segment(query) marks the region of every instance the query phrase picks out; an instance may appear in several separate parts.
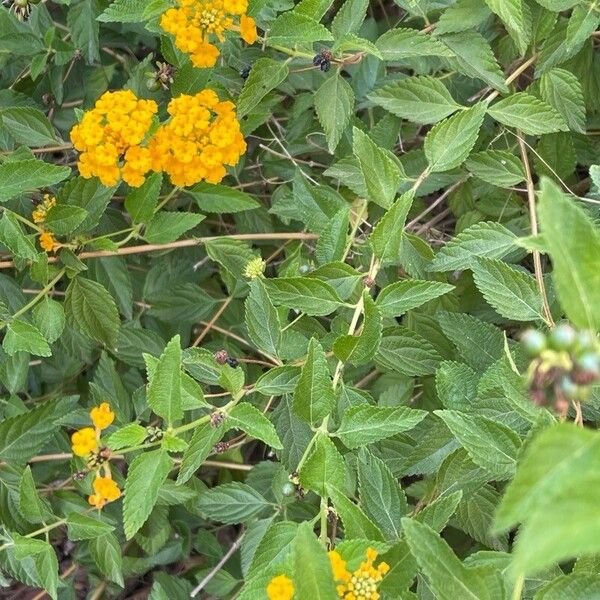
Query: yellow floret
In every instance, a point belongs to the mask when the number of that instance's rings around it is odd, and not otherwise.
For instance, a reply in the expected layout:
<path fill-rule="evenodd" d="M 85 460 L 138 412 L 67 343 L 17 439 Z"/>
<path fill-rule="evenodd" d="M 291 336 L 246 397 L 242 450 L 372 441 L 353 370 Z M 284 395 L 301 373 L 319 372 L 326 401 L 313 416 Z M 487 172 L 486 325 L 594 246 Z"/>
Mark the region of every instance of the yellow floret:
<path fill-rule="evenodd" d="M 93 423 L 95 427 L 101 430 L 107 428 L 113 422 L 115 417 L 115 413 L 111 410 L 110 406 L 107 402 L 103 402 L 97 407 L 92 408 L 90 412 L 90 416 Z"/>
<path fill-rule="evenodd" d="M 95 430 L 91 427 L 86 427 L 72 434 L 71 438 L 72 446 L 72 450 L 75 455 L 83 457 L 98 449 L 98 443 Z"/>
<path fill-rule="evenodd" d="M 288 577 L 284 575 L 280 575 L 273 578 L 269 583 L 266 589 L 268 600 L 292 600 L 294 593 L 294 586 L 292 580 Z"/>

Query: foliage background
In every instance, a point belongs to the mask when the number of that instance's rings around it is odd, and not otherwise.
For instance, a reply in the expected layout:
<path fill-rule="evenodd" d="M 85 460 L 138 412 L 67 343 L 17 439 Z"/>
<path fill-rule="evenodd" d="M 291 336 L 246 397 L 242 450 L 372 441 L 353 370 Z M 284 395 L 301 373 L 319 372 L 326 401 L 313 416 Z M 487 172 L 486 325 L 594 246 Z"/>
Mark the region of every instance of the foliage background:
<path fill-rule="evenodd" d="M 595 427 L 600 416 L 597 389 L 582 407 L 587 429 L 558 423 L 553 411 L 532 404 L 524 384 L 528 361 L 515 339 L 527 324 L 550 329 L 565 316 L 580 328 L 597 330 L 600 323 L 598 113 L 600 64 L 596 50 L 600 8 L 591 0 L 344 0 L 253 0 L 249 9 L 264 36 L 252 47 L 229 35 L 214 69 L 195 69 L 157 24 L 169 0 L 63 0 L 27 4 L 28 17 L 20 21 L 9 1 L 0 10 L 0 241 L 3 246 L 0 281 L 2 321 L 0 459 L 0 567 L 6 597 L 37 588 L 34 598 L 185 598 L 204 579 L 200 597 L 261 599 L 270 578 L 284 571 L 296 581 L 298 598 L 332 599 L 330 587 L 309 584 L 329 576 L 326 554 L 312 532 L 353 559 L 375 546 L 392 568 L 381 587 L 383 599 L 590 599 L 600 594 L 598 498 L 600 449 Z M 68 131 L 104 91 L 127 88 L 165 108 L 169 98 L 209 87 L 235 101 L 249 150 L 221 185 L 177 189 L 156 173 L 140 189 L 112 188 L 78 177 Z M 86 502 L 92 479 L 73 479 L 84 463 L 70 455 L 69 433 L 89 424 L 88 408 L 108 400 L 118 416 L 106 439 L 116 455 L 110 462 L 125 497 L 92 515 Z M 51 257 L 37 248 L 36 232 L 27 222 L 42 191 L 56 194 L 60 208 L 48 225 L 67 246 Z M 157 59 L 176 67 L 167 89 L 151 90 Z M 259 255 L 267 262 L 265 278 L 244 277 L 247 264 Z M 329 71 L 312 63 L 323 49 L 333 52 Z M 225 349 L 240 366 L 217 364 L 213 353 Z M 297 471 L 302 492 L 283 495 Z"/>

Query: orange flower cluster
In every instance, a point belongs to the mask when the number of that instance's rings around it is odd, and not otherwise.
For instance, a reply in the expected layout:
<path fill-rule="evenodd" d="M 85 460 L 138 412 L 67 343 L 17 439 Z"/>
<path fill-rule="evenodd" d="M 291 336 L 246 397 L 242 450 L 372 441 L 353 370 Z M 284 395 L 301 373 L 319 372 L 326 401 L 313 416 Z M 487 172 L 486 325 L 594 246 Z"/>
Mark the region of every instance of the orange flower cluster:
<path fill-rule="evenodd" d="M 170 120 L 160 125 L 154 134 L 148 135 L 156 108 L 155 102 L 136 99 L 132 92 L 107 92 L 97 102 L 95 108 L 85 114 L 80 124 L 76 125 L 71 132 L 71 137 L 76 148 L 82 151 L 78 164 L 82 177 L 98 176 L 105 186 L 115 185 L 121 176 L 130 186 L 137 187 L 144 182 L 146 173 L 151 170 L 168 173 L 173 184 L 181 186 L 192 185 L 202 180 L 218 184 L 226 174 L 226 166 L 234 166 L 247 149 L 235 111 L 235 105 L 229 101 L 220 101 L 216 93 L 208 88 L 194 95 L 182 95 L 172 100 L 168 106 Z M 132 122 L 125 125 L 130 117 Z"/>
<path fill-rule="evenodd" d="M 100 97 L 92 110 L 85 113 L 81 122 L 71 129 L 71 139 L 76 149 L 81 152 L 78 164 L 81 175 L 86 178 L 97 176 L 106 187 L 116 185 L 120 179 L 135 187 L 140 186 L 151 166 L 149 150 L 143 146 L 146 137 L 153 123 L 153 119 L 158 110 L 157 104 L 151 100 L 138 99 L 131 90 L 124 90 L 115 92 L 107 92 Z"/>
<path fill-rule="evenodd" d="M 53 234 L 45 229 L 43 225 L 48 211 L 56 205 L 56 198 L 47 194 L 43 195 L 43 200 L 32 212 L 32 219 L 34 223 L 41 226 L 39 241 L 41 248 L 47 252 L 52 252 L 57 250 L 61 244 L 57 242 Z"/>
<path fill-rule="evenodd" d="M 188 186 L 203 180 L 213 183 L 219 183 L 226 174 L 225 165 L 234 166 L 246 150 L 246 146 L 235 111 L 235 105 L 229 101 L 220 101 L 214 91 L 207 89 L 193 96 L 182 95 L 170 101 L 167 109 L 172 118 L 160 127 L 151 139 L 149 147 L 152 160 L 152 170 L 167 172 L 173 184 L 180 186 Z"/>
<path fill-rule="evenodd" d="M 224 42 L 224 35 L 227 30 L 238 31 L 242 39 L 249 44 L 253 44 L 258 37 L 254 19 L 246 15 L 248 4 L 247 0 L 177 0 L 178 8 L 171 8 L 163 14 L 160 24 L 163 29 L 174 36 L 176 46 L 183 52 L 190 54 L 193 65 L 200 68 L 214 66 L 219 55 L 219 49 L 210 41 L 216 37 L 220 42 Z M 235 23 L 236 17 L 239 17 L 239 24 Z"/>

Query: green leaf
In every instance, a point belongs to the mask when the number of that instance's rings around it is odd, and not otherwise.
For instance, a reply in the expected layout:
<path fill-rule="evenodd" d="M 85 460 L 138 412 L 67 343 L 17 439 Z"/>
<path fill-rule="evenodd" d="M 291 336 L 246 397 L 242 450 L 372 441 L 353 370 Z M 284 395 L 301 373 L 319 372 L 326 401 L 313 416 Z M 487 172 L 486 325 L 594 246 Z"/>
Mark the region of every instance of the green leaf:
<path fill-rule="evenodd" d="M 414 197 L 414 192 L 410 191 L 401 195 L 378 223 L 369 238 L 369 242 L 375 255 L 379 258 L 382 264 L 398 264 L 400 251 L 403 241 L 403 230 L 408 213 L 412 205 Z"/>
<path fill-rule="evenodd" d="M 53 126 L 44 114 L 40 111 L 34 108 L 26 107 L 13 107 L 0 110 L 0 121 L 8 133 L 14 138 L 17 143 L 26 145 L 32 147 L 41 147 L 54 144 L 56 141 L 56 137 Z"/>
<path fill-rule="evenodd" d="M 272 47 L 281 46 L 288 46 L 300 43 L 310 43 L 320 41 L 332 41 L 333 37 L 329 31 L 322 25 L 312 18 L 294 11 L 282 13 L 271 25 L 268 36 L 266 40 L 267 45 Z"/>
<path fill-rule="evenodd" d="M 45 223 L 48 228 L 57 235 L 64 236 L 71 234 L 88 216 L 87 210 L 79 207 L 57 204 L 50 209 L 46 214 Z"/>
<path fill-rule="evenodd" d="M 522 0 L 484 0 L 490 9 L 500 18 L 519 49 L 521 55 L 524 55 L 526 51 L 532 36 L 532 22 L 531 13 L 528 5 Z"/>
<path fill-rule="evenodd" d="M 513 573 L 533 573 L 576 556 L 597 554 L 600 550 L 599 526 L 593 516 L 597 505 L 595 492 L 600 484 L 598 466 L 600 462 L 600 439 L 595 431 L 589 431 L 567 423 L 555 425 L 540 433 L 527 448 L 514 479 L 509 485 L 498 511 L 496 525 L 497 529 L 506 529 L 510 523 L 522 522 L 514 552 Z"/>
<path fill-rule="evenodd" d="M 575 6 L 568 23 L 566 42 L 567 51 L 577 51 L 581 46 L 595 31 L 600 23 L 600 13 L 597 11 L 594 3 L 581 3 Z"/>
<path fill-rule="evenodd" d="M 335 355 L 344 362 L 349 362 L 355 365 L 363 364 L 371 361 L 375 355 L 379 346 L 382 335 L 382 320 L 380 311 L 366 289 L 363 293 L 363 319 L 362 328 L 359 335 L 342 335 L 335 341 L 333 350 Z"/>
<path fill-rule="evenodd" d="M 48 343 L 52 343 L 59 339 L 64 329 L 65 323 L 65 316 L 62 304 L 48 297 L 46 297 L 38 303 L 33 310 L 32 314 L 34 323 Z"/>
<path fill-rule="evenodd" d="M 23 472 L 19 486 L 19 509 L 25 519 L 31 523 L 42 523 L 50 519 L 52 515 L 52 511 L 46 501 L 41 498 L 36 488 L 36 484 L 33 477 L 29 464 Z"/>
<path fill-rule="evenodd" d="M 25 537 L 18 534 L 12 534 L 14 542 L 15 556 L 17 560 L 25 560 L 33 558 L 33 561 L 38 582 L 50 596 L 53 600 L 57 600 L 58 572 L 58 561 L 53 547 L 47 542 L 37 539 Z"/>
<path fill-rule="evenodd" d="M 122 571 L 122 560 L 121 547 L 117 539 L 114 535 L 109 533 L 89 540 L 89 547 L 90 553 L 100 572 L 111 581 L 122 587 L 124 586 L 124 581 Z"/>
<path fill-rule="evenodd" d="M 354 34 L 358 32 L 363 21 L 364 21 L 369 3 L 368 0 L 346 0 L 334 17 L 331 26 L 331 30 L 335 39 L 338 40 L 348 34 Z"/>
<path fill-rule="evenodd" d="M 114 530 L 113 526 L 98 519 L 87 515 L 73 512 L 67 515 L 67 521 L 68 535 L 69 539 L 75 541 L 93 539 L 110 533 Z"/>
<path fill-rule="evenodd" d="M 600 596 L 600 578 L 596 575 L 589 575 L 577 573 L 556 577 L 536 593 L 535 600 L 587 600 Z"/>
<path fill-rule="evenodd" d="M 13 464 L 21 464 L 25 463 L 40 450 L 44 445 L 54 434 L 61 425 L 61 419 L 67 414 L 73 410 L 77 402 L 76 396 L 57 400 L 52 400 L 45 402 L 34 409 L 19 415 L 4 419 L 0 424 L 0 458 L 5 461 L 9 461 Z"/>
<path fill-rule="evenodd" d="M 367 405 L 352 407 L 343 414 L 341 424 L 335 434 L 347 447 L 352 449 L 367 445 L 411 429 L 424 419 L 427 412 L 402 406 L 398 407 L 379 407 Z"/>
<path fill-rule="evenodd" d="M 502 331 L 491 324 L 464 313 L 440 312 L 437 316 L 445 336 L 455 345 L 462 359 L 474 369 L 478 371 L 483 371 L 500 358 L 504 351 L 505 338 Z"/>
<path fill-rule="evenodd" d="M 300 525 L 293 546 L 293 555 L 295 595 L 299 600 L 335 600 L 339 597 L 337 593 L 330 561 L 325 548 L 313 533 L 311 524 L 305 522 Z"/>
<path fill-rule="evenodd" d="M 188 449 L 184 452 L 177 480 L 177 485 L 183 484 L 191 478 L 207 457 L 211 454 L 216 443 L 220 441 L 225 431 L 225 427 L 221 424 L 215 428 L 209 421 L 196 428 L 190 441 Z"/>
<path fill-rule="evenodd" d="M 12 212 L 5 210 L 0 221 L 0 242 L 8 248 L 12 254 L 22 259 L 36 261 L 38 256 L 38 252 L 30 238 L 26 236 L 20 223 Z"/>
<path fill-rule="evenodd" d="M 552 11 L 562 11 L 567 10 L 578 4 L 580 0 L 536 0 L 538 4 Z"/>
<path fill-rule="evenodd" d="M 479 103 L 472 107 L 448 118 L 434 126 L 425 137 L 424 150 L 432 171 L 437 172 L 447 171 L 456 167 L 463 163 L 470 153 L 477 139 L 485 114 L 485 103 Z"/>
<path fill-rule="evenodd" d="M 307 277 L 320 279 L 332 286 L 342 300 L 347 300 L 353 293 L 356 288 L 357 283 L 365 276 L 349 265 L 338 261 L 334 261 L 324 265 L 307 274 Z M 319 251 L 319 247 L 317 247 L 317 254 Z"/>
<path fill-rule="evenodd" d="M 72 279 L 67 289 L 64 307 L 67 319 L 77 330 L 111 348 L 115 347 L 120 323 L 118 311 L 113 298 L 100 283 L 78 276 Z"/>
<path fill-rule="evenodd" d="M 320 21 L 331 7 L 333 3 L 333 0 L 300 0 L 293 9 L 293 13 L 307 16 L 316 21 Z"/>
<path fill-rule="evenodd" d="M 326 79 L 316 92 L 314 96 L 315 109 L 326 136 L 329 152 L 333 154 L 345 129 L 348 125 L 354 110 L 355 97 L 352 88 L 340 74 L 336 73 L 335 75 Z"/>
<path fill-rule="evenodd" d="M 484 257 L 494 259 L 501 259 L 516 248 L 517 236 L 501 224 L 493 222 L 481 222 L 473 225 L 454 237 L 438 251 L 429 268 L 433 271 L 449 271 L 470 268 L 475 257 Z"/>
<path fill-rule="evenodd" d="M 281 277 L 274 279 L 264 279 L 263 283 L 270 297 L 274 304 L 286 306 L 313 316 L 320 316 L 330 314 L 343 303 L 333 288 L 328 284 L 318 279 L 303 277 Z"/>
<path fill-rule="evenodd" d="M 35 355 L 42 356 L 51 356 L 52 353 L 50 347 L 40 331 L 36 327 L 25 321 L 21 320 L 15 320 L 8 323 L 6 334 L 2 343 L 2 347 L 7 354 L 11 356 L 20 351 L 28 352 Z"/>
<path fill-rule="evenodd" d="M 469 77 L 480 79 L 501 92 L 508 92 L 508 88 L 504 82 L 504 76 L 490 45 L 486 38 L 476 31 L 465 31 L 440 37 L 443 42 L 456 56 L 448 60 L 449 65 Z"/>
<path fill-rule="evenodd" d="M 159 416 L 164 418 L 169 425 L 183 417 L 183 412 L 181 402 L 181 362 L 182 358 L 180 342 L 180 336 L 178 335 L 170 340 L 161 356 L 148 385 L 147 394 L 148 406 Z"/>
<path fill-rule="evenodd" d="M 444 10 L 437 23 L 436 31 L 438 35 L 466 31 L 474 30 L 490 16 L 490 11 L 486 4 L 478 0 L 459 0 L 455 3 Z"/>
<path fill-rule="evenodd" d="M 253 110 L 270 91 L 274 89 L 287 78 L 289 71 L 288 67 L 286 63 L 267 58 L 258 58 L 254 63 L 247 79 L 237 99 L 237 113 L 239 118 L 246 116 Z"/>
<path fill-rule="evenodd" d="M 435 281 L 423 281 L 411 279 L 397 282 L 387 286 L 381 290 L 376 300 L 377 307 L 384 316 L 397 317 L 404 315 L 407 311 L 418 307 L 455 289 L 453 285 Z"/>
<path fill-rule="evenodd" d="M 67 178 L 71 173 L 71 169 L 68 167 L 49 164 L 39 160 L 31 159 L 8 162 L 0 165 L 0 179 L 2 183 L 0 190 L 0 202 L 4 202 L 32 190 L 53 185 Z"/>
<path fill-rule="evenodd" d="M 227 417 L 227 425 L 241 430 L 252 437 L 260 440 L 272 448 L 279 450 L 283 448 L 274 426 L 264 414 L 246 401 L 234 407 L 229 413 Z"/>
<path fill-rule="evenodd" d="M 147 428 L 142 426 L 137 423 L 130 423 L 111 434 L 106 443 L 109 448 L 113 450 L 118 450 L 130 446 L 136 446 L 141 444 L 148 436 L 148 432 Z"/>
<path fill-rule="evenodd" d="M 278 313 L 271 302 L 261 278 L 257 278 L 250 283 L 250 293 L 245 302 L 245 320 L 246 326 L 250 340 L 260 349 L 269 354 L 276 356 L 278 355 L 281 343 L 281 325 Z"/>
<path fill-rule="evenodd" d="M 455 54 L 451 50 L 434 37 L 422 33 L 414 29 L 402 28 L 388 30 L 377 40 L 376 45 L 381 52 L 384 60 L 395 61 L 418 57 L 434 56 L 439 57 L 451 57 Z"/>
<path fill-rule="evenodd" d="M 369 518 L 360 507 L 355 504 L 338 489 L 330 485 L 328 488 L 328 494 L 332 501 L 336 511 L 344 526 L 345 540 L 360 539 L 366 539 L 376 541 L 384 541 L 384 536 L 378 527 Z"/>
<path fill-rule="evenodd" d="M 568 317 L 576 326 L 596 330 L 600 328 L 600 271 L 597 267 L 597 258 L 600 254 L 600 233 L 586 213 L 569 197 L 562 193 L 559 187 L 548 179 L 543 178 L 538 210 L 542 234 L 553 265 L 552 274 L 559 300 Z"/>
<path fill-rule="evenodd" d="M 486 300 L 498 313 L 506 318 L 519 321 L 545 320 L 542 314 L 542 300 L 534 278 L 522 271 L 511 267 L 502 261 L 484 258 L 479 258 L 472 266 L 475 284 Z"/>
<path fill-rule="evenodd" d="M 300 484 L 305 488 L 313 491 L 323 497 L 327 497 L 327 484 L 342 489 L 345 487 L 346 477 L 346 470 L 344 460 L 342 456 L 328 437 L 317 433 L 317 438 L 312 452 L 302 467 L 300 474 Z"/>
<path fill-rule="evenodd" d="M 131 539 L 148 519 L 157 501 L 159 489 L 167 477 L 173 465 L 172 461 L 166 451 L 160 449 L 142 453 L 135 457 L 129 466 L 124 492 L 123 513 L 124 532 L 127 539 Z"/>
<path fill-rule="evenodd" d="M 367 516 L 372 519 L 384 534 L 387 540 L 396 540 L 400 538 L 401 532 L 401 520 L 409 511 L 406 497 L 398 482 L 384 462 L 363 448 L 359 453 L 358 462 L 358 474 L 361 504 Z"/>
<path fill-rule="evenodd" d="M 377 146 L 367 134 L 355 127 L 353 127 L 353 153 L 358 159 L 365 183 L 369 199 L 384 208 L 390 208 L 400 185 L 405 175 L 398 162 L 390 152 Z"/>
<path fill-rule="evenodd" d="M 238 482 L 234 482 L 217 486 L 202 492 L 197 504 L 199 510 L 208 519 L 228 524 L 244 522 L 251 519 L 270 506 L 269 502 L 258 492 L 248 485 Z"/>
<path fill-rule="evenodd" d="M 318 426 L 326 415 L 330 414 L 335 402 L 334 392 L 325 354 L 321 345 L 316 338 L 311 338 L 308 349 L 306 360 L 302 368 L 299 380 L 294 391 L 294 411 L 303 419 L 314 426 Z"/>
<path fill-rule="evenodd" d="M 82 1 L 70 7 L 67 17 L 67 23 L 71 32 L 72 38 L 76 46 L 83 54 L 88 64 L 92 63 L 100 60 L 99 45 L 99 25 L 96 19 L 100 11 L 97 0 L 82 0 Z"/>
<path fill-rule="evenodd" d="M 409 376 L 426 375 L 434 373 L 442 358 L 433 345 L 420 335 L 404 327 L 392 327 L 384 330 L 382 340 L 375 358 L 377 366 L 386 371 L 395 371 Z"/>
<path fill-rule="evenodd" d="M 427 76 L 417 76 L 396 81 L 377 89 L 368 96 L 371 101 L 397 116 L 416 123 L 428 124 L 435 123 L 464 107 L 455 102 L 448 90 L 440 80 Z"/>
<path fill-rule="evenodd" d="M 474 463 L 486 469 L 498 479 L 509 479 L 514 475 L 516 467 L 516 459 L 521 443 L 519 436 L 507 426 L 482 416 L 446 410 L 438 410 L 434 413 L 441 418 L 468 453 Z"/>
<path fill-rule="evenodd" d="M 201 211 L 211 213 L 236 213 L 255 209 L 262 206 L 255 198 L 244 192 L 224 185 L 214 184 L 210 184 L 206 182 L 200 182 L 185 191 L 186 193 L 193 197 Z"/>
<path fill-rule="evenodd" d="M 185 212 L 160 212 L 155 214 L 147 224 L 144 233 L 144 238 L 147 242 L 159 244 L 169 243 L 178 239 L 182 235 L 199 224 L 206 217 L 197 213 Z"/>
<path fill-rule="evenodd" d="M 253 391 L 266 396 L 272 395 L 279 396 L 293 392 L 298 382 L 300 374 L 301 368 L 289 365 L 271 369 L 260 376 L 255 385 Z"/>
<path fill-rule="evenodd" d="M 424 573 L 431 588 L 437 599 L 442 600 L 492 600 L 502 596 L 493 596 L 493 590 L 489 589 L 486 581 L 477 570 L 465 567 L 456 556 L 448 544 L 431 528 L 413 519 L 402 518 L 402 527 L 411 552 L 416 559 L 420 569 Z"/>
<path fill-rule="evenodd" d="M 488 114 L 497 121 L 507 126 L 514 127 L 529 135 L 537 135 L 559 131 L 568 131 L 568 126 L 561 115 L 549 104 L 525 92 L 517 92 L 506 98 L 499 101 L 488 108 Z"/>
<path fill-rule="evenodd" d="M 101 22 L 135 23 L 143 20 L 142 16 L 144 9 L 148 4 L 147 0 L 114 0 L 96 19 Z"/>
<path fill-rule="evenodd" d="M 586 130 L 586 111 L 582 86 L 577 76 L 563 69 L 555 68 L 543 74 L 540 80 L 540 89 L 543 100 L 557 110 L 566 122 L 571 130 L 584 134 Z M 600 12 L 597 17 L 600 23 Z"/>
<path fill-rule="evenodd" d="M 152 219 L 157 205 L 163 180 L 163 173 L 153 173 L 148 176 L 143 184 L 139 188 L 135 188 L 126 196 L 124 205 L 132 219 L 133 223 L 146 223 Z"/>
<path fill-rule="evenodd" d="M 525 172 L 521 161 L 515 156 L 509 152 L 500 150 L 488 150 L 472 154 L 466 161 L 466 168 L 477 177 L 486 182 L 499 187 L 510 187 L 519 183 L 525 179 Z"/>

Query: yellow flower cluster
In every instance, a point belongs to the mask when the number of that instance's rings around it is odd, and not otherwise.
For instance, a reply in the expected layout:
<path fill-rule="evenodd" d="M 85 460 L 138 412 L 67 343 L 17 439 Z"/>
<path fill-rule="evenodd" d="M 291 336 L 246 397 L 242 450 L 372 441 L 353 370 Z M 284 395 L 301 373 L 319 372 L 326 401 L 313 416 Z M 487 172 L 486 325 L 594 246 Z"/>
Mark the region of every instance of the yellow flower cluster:
<path fill-rule="evenodd" d="M 96 508 L 101 509 L 107 502 L 111 502 L 118 499 L 121 495 L 121 491 L 115 481 L 110 477 L 106 477 L 98 476 L 93 483 L 94 493 L 88 497 L 88 503 Z"/>
<path fill-rule="evenodd" d="M 150 142 L 149 147 L 152 159 L 152 170 L 167 172 L 173 184 L 180 186 L 188 186 L 203 180 L 213 183 L 219 183 L 226 174 L 225 165 L 235 166 L 246 149 L 246 144 L 242 135 L 235 111 L 235 105 L 229 101 L 220 101 L 214 91 L 206 89 L 193 96 L 184 94 L 170 101 L 168 108 L 171 119 L 159 127 Z"/>
<path fill-rule="evenodd" d="M 71 435 L 72 450 L 75 455 L 83 457 L 87 456 L 98 449 L 99 445 L 98 443 L 101 430 L 106 428 L 114 421 L 115 415 L 108 403 L 104 402 L 98 407 L 93 408 L 90 412 L 90 416 L 95 428 L 86 427 L 75 432 Z"/>
<path fill-rule="evenodd" d="M 269 583 L 266 589 L 268 600 L 292 600 L 294 593 L 294 586 L 292 580 L 288 577 L 284 575 L 280 575 L 273 578 Z"/>
<path fill-rule="evenodd" d="M 41 248 L 47 252 L 56 251 L 61 245 L 57 241 L 52 233 L 48 231 L 43 227 L 48 211 L 56 205 L 56 198 L 47 194 L 43 195 L 43 200 L 32 212 L 32 219 L 35 224 L 41 225 L 39 241 Z"/>
<path fill-rule="evenodd" d="M 378 587 L 384 576 L 389 570 L 389 565 L 382 561 L 376 568 L 373 564 L 378 555 L 377 550 L 368 547 L 365 559 L 353 573 L 347 569 L 347 563 L 337 551 L 333 550 L 328 553 L 333 573 L 333 577 L 337 584 L 337 595 L 344 600 L 379 600 L 380 596 Z M 270 580 L 266 589 L 268 600 L 292 600 L 295 590 L 292 580 L 285 575 L 279 575 Z"/>
<path fill-rule="evenodd" d="M 389 565 L 382 561 L 376 568 L 373 564 L 376 559 L 378 554 L 376 550 L 372 548 L 368 548 L 366 558 L 357 569 L 353 572 L 348 571 L 346 563 L 338 552 L 334 550 L 329 552 L 329 556 L 335 580 L 338 582 L 337 588 L 338 596 L 344 600 L 379 600 L 380 596 L 378 590 L 378 586 L 384 576 L 389 570 Z"/>
<path fill-rule="evenodd" d="M 242 39 L 249 44 L 253 44 L 258 38 L 255 20 L 246 15 L 248 4 L 247 0 L 177 0 L 178 8 L 172 8 L 166 11 L 162 16 L 160 24 L 163 29 L 174 36 L 176 46 L 183 52 L 190 54 L 193 65 L 200 68 L 215 66 L 220 51 L 211 41 L 215 38 L 223 43 L 226 30 L 238 31 Z M 239 17 L 239 24 L 235 23 L 236 17 Z"/>
<path fill-rule="evenodd" d="M 75 147 L 80 153 L 78 165 L 81 175 L 86 178 L 97 176 L 106 187 L 116 185 L 120 179 L 135 187 L 139 186 L 145 181 L 145 175 L 151 168 L 149 148 L 142 146 L 152 125 L 154 116 L 158 110 L 157 104 L 152 100 L 138 99 L 131 90 L 123 90 L 115 92 L 107 92 L 100 97 L 92 110 L 85 113 L 80 123 L 74 126 L 71 132 L 71 139 Z"/>

